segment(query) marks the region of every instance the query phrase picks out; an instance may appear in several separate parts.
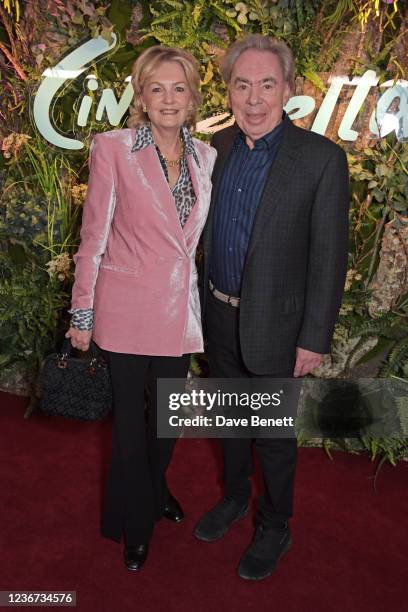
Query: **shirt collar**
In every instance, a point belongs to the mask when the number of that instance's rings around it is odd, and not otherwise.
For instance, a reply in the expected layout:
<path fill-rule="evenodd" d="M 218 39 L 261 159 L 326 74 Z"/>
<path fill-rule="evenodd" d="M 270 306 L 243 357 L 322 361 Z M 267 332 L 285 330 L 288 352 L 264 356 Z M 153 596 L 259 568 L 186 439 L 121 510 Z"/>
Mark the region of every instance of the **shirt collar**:
<path fill-rule="evenodd" d="M 146 123 L 139 126 L 136 130 L 136 135 L 134 143 L 131 150 L 132 152 L 140 150 L 150 145 L 155 145 L 150 123 Z M 181 129 L 181 134 L 184 142 L 185 152 L 186 155 L 192 155 L 197 165 L 200 166 L 198 157 L 193 139 L 186 125 L 183 125 Z"/>
<path fill-rule="evenodd" d="M 260 150 L 265 148 L 270 150 L 273 145 L 282 133 L 285 121 L 289 120 L 287 115 L 284 110 L 282 116 L 282 121 L 269 132 L 259 139 L 255 141 L 254 149 Z M 239 128 L 236 137 L 235 146 L 238 146 L 244 143 L 246 144 L 245 133 Z"/>

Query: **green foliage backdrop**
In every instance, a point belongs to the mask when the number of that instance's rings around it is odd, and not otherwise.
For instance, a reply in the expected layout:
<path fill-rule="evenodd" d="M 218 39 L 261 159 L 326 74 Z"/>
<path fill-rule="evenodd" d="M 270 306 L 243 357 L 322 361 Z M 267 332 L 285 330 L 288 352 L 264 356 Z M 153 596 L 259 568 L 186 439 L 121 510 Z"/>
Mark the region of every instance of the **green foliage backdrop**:
<path fill-rule="evenodd" d="M 42 79 L 42 71 L 54 65 L 74 47 L 99 34 L 108 40 L 114 30 L 120 42 L 107 57 L 90 67 L 102 87 L 112 88 L 119 99 L 133 62 L 144 47 L 159 43 L 189 48 L 200 62 L 203 98 L 201 117 L 205 118 L 228 110 L 225 91 L 218 69 L 219 60 L 230 43 L 247 32 L 260 32 L 285 40 L 293 50 L 298 68 L 295 93 L 312 95 L 319 103 L 327 90 L 327 75 L 359 75 L 372 68 L 382 81 L 408 77 L 408 10 L 402 1 L 374 0 L 251 0 L 242 3 L 231 0 L 162 1 L 152 2 L 125 0 L 101 1 L 79 0 L 0 0 L 0 140 L 2 152 L 0 163 L 0 385 L 35 396 L 37 375 L 44 355 L 55 348 L 67 324 L 67 311 L 73 275 L 72 256 L 77 248 L 82 206 L 86 192 L 88 148 L 91 134 L 111 128 L 105 113 L 101 121 L 96 121 L 95 104 L 85 128 L 73 124 L 84 90 L 84 75 L 69 82 L 53 103 L 52 116 L 62 133 L 73 133 L 87 144 L 81 152 L 62 151 L 48 144 L 34 129 L 31 114 L 33 97 Z M 347 149 L 350 165 L 352 190 L 349 265 L 343 304 L 334 337 L 332 355 L 314 375 L 321 377 L 392 376 L 408 381 L 408 209 L 408 145 L 397 141 L 394 134 L 379 140 L 367 131 L 368 118 L 377 100 L 372 90 L 355 122 L 361 136 L 353 143 L 341 143 Z M 405 440 L 337 441 L 349 448 L 368 448 L 373 458 L 377 453 L 393 462 L 408 454 Z M 343 91 L 325 135 L 338 141 L 337 128 L 352 93 Z M 309 129 L 314 116 L 298 122 Z"/>

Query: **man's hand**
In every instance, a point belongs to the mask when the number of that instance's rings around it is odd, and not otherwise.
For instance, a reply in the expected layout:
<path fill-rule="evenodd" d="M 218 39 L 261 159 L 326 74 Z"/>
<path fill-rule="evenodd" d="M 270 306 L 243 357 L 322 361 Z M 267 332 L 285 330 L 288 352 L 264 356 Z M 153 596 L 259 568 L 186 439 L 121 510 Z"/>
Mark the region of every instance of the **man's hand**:
<path fill-rule="evenodd" d="M 293 377 L 299 377 L 304 376 L 309 373 L 321 364 L 322 360 L 322 355 L 299 347 L 297 347 L 296 352 L 296 362 Z"/>
<path fill-rule="evenodd" d="M 65 335 L 66 338 L 71 338 L 71 343 L 74 348 L 77 348 L 82 351 L 87 351 L 89 347 L 92 335 L 92 330 L 79 330 L 71 326 Z"/>

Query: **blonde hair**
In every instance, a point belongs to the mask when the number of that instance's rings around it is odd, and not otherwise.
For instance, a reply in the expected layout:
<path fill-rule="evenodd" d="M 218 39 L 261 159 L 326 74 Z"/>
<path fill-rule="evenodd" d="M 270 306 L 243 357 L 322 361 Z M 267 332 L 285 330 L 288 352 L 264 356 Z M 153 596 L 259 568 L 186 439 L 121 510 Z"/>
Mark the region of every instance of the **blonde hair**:
<path fill-rule="evenodd" d="M 191 54 L 183 49 L 156 45 L 147 49 L 137 58 L 132 67 L 131 81 L 134 89 L 134 97 L 129 110 L 130 114 L 127 124 L 128 127 L 133 128 L 142 124 L 148 122 L 148 115 L 143 110 L 143 105 L 140 96 L 143 91 L 143 87 L 145 82 L 163 62 L 174 61 L 179 63 L 185 74 L 187 83 L 192 95 L 192 107 L 188 112 L 186 123 L 189 129 L 195 129 L 197 118 L 198 107 L 201 101 L 201 95 L 199 91 L 200 80 L 199 69 L 199 64 Z"/>
<path fill-rule="evenodd" d="M 269 52 L 275 55 L 279 61 L 282 69 L 284 79 L 289 85 L 292 91 L 294 87 L 295 71 L 295 65 L 293 55 L 290 49 L 284 42 L 259 34 L 250 34 L 236 41 L 228 50 L 222 59 L 221 64 L 221 74 L 226 84 L 229 84 L 234 64 L 243 52 L 247 50 L 252 49 Z"/>

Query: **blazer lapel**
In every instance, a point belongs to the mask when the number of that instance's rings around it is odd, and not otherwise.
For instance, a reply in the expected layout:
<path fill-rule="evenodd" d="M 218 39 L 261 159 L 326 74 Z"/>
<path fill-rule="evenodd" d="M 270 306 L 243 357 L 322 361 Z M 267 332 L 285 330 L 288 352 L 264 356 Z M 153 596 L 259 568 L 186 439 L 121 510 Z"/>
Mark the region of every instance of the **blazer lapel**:
<path fill-rule="evenodd" d="M 234 143 L 235 137 L 239 128 L 236 123 L 230 127 L 225 129 L 225 135 L 222 131 L 222 142 L 217 143 L 216 149 L 218 153 L 212 177 L 213 188 L 212 193 L 212 201 L 215 202 L 218 192 L 221 178 L 225 164 Z"/>
<path fill-rule="evenodd" d="M 155 211 L 169 227 L 173 230 L 175 238 L 178 239 L 184 250 L 187 251 L 187 247 L 183 230 L 180 223 L 173 196 L 169 187 L 154 146 L 150 145 L 140 150 L 133 152 L 132 155 L 139 167 L 139 175 L 145 188 L 149 189 L 151 193 L 151 197 L 152 207 Z"/>
<path fill-rule="evenodd" d="M 220 181 L 225 164 L 233 145 L 238 128 L 237 124 L 233 124 L 233 125 L 220 132 L 213 145 L 217 150 L 217 157 L 212 175 L 212 186 L 211 203 L 206 225 L 203 234 L 203 242 L 204 250 L 208 253 L 211 247 L 213 221 L 214 217 L 215 205 L 220 185 Z"/>
<path fill-rule="evenodd" d="M 196 237 L 197 229 L 203 225 L 200 222 L 203 216 L 207 213 L 208 199 L 206 196 L 206 191 L 208 191 L 208 187 L 204 184 L 203 179 L 206 173 L 205 161 L 197 150 L 197 154 L 199 156 L 200 168 L 199 169 L 192 155 L 187 155 L 187 162 L 191 179 L 196 196 L 196 201 L 183 228 L 183 232 L 188 250 L 191 251 L 195 248 L 197 242 Z"/>
<path fill-rule="evenodd" d="M 286 118 L 287 124 L 283 134 L 282 141 L 268 175 L 257 210 L 249 243 L 247 254 L 247 259 L 254 249 L 257 239 L 262 233 L 266 222 L 276 211 L 278 207 L 277 204 L 284 200 L 287 189 L 293 175 L 296 171 L 296 166 L 298 159 L 298 150 L 295 130 L 289 118 Z"/>

